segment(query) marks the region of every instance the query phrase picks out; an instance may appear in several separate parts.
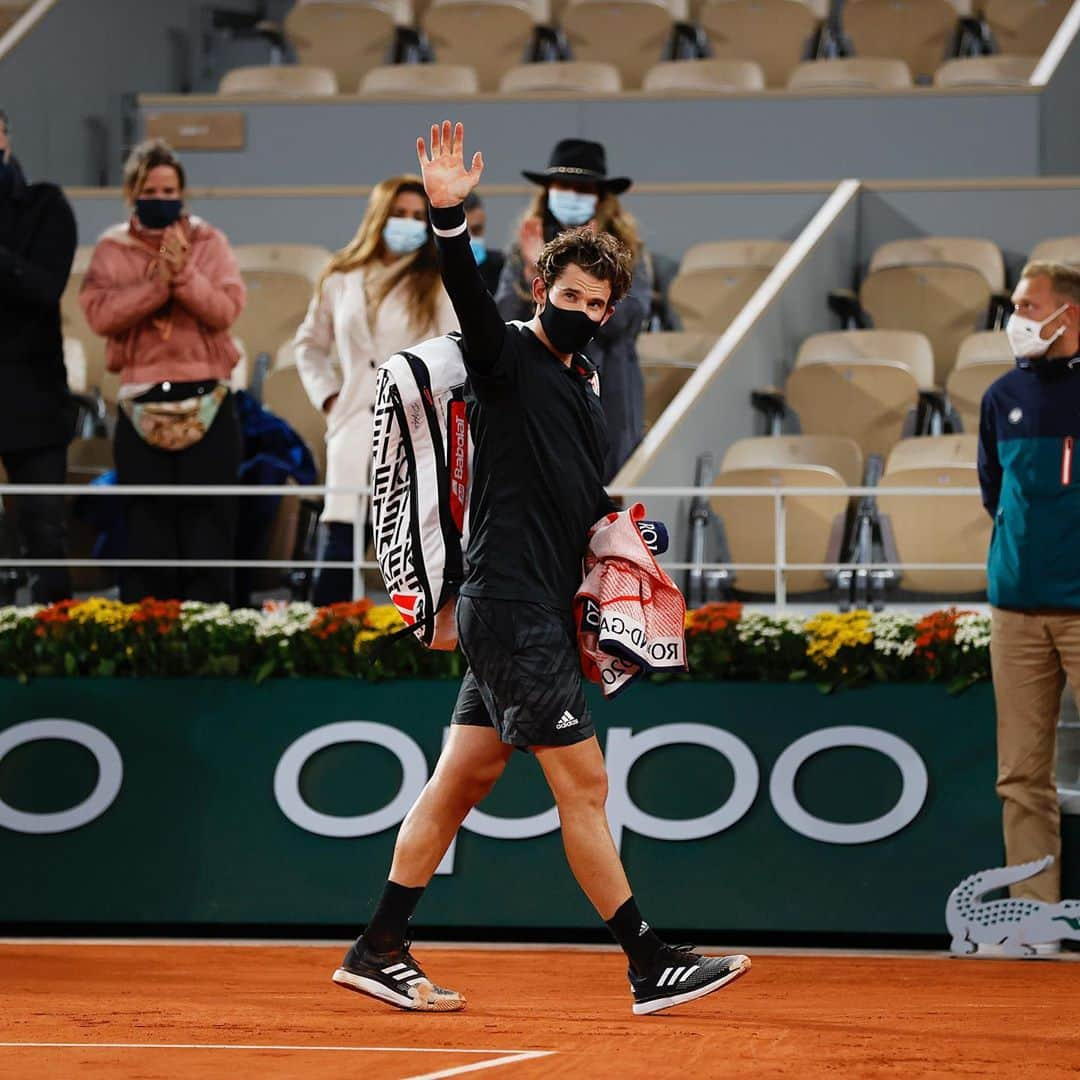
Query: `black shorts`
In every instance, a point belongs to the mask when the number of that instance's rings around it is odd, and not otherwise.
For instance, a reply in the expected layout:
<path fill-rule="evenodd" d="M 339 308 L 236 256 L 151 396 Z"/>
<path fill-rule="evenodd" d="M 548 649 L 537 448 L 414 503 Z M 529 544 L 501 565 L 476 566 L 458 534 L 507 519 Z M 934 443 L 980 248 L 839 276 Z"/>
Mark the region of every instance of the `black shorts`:
<path fill-rule="evenodd" d="M 571 616 L 542 604 L 459 596 L 456 611 L 459 643 L 469 664 L 456 704 L 451 723 L 494 727 L 502 741 L 518 748 L 572 745 L 594 736 L 594 728 L 583 692 L 581 670 Z"/>

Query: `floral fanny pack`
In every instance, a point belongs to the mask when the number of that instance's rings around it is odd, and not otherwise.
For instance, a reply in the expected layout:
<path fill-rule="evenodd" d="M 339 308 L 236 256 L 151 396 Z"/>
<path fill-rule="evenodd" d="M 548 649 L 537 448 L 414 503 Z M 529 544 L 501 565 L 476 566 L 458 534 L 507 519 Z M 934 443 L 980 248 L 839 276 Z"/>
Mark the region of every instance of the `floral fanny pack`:
<path fill-rule="evenodd" d="M 219 383 L 209 392 L 180 400 L 147 401 L 131 398 L 121 401 L 120 406 L 138 434 L 150 445 L 163 450 L 176 451 L 187 449 L 202 439 L 213 423 L 219 409 L 229 392 L 228 387 Z"/>

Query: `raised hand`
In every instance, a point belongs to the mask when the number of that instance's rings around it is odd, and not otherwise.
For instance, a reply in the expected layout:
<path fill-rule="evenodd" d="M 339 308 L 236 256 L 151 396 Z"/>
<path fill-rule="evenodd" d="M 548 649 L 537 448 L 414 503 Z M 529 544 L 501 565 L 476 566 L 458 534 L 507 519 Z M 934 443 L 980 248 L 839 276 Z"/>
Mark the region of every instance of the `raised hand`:
<path fill-rule="evenodd" d="M 484 168 L 482 154 L 478 151 L 473 155 L 471 167 L 466 169 L 464 162 L 464 131 L 461 123 L 452 126 L 450 121 L 444 121 L 441 126 L 432 124 L 430 135 L 430 157 L 423 138 L 417 138 L 417 152 L 426 193 L 433 207 L 448 207 L 460 204 L 479 182 Z"/>

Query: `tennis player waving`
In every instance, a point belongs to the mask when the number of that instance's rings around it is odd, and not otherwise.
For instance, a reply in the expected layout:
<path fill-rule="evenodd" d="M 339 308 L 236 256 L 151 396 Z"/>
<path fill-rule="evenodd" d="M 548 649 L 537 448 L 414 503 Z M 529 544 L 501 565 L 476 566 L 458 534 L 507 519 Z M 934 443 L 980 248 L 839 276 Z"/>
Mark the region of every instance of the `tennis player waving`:
<path fill-rule="evenodd" d="M 665 944 L 647 925 L 636 905 L 606 820 L 607 775 L 584 695 L 571 614 L 590 527 L 613 507 L 601 483 L 607 435 L 592 365 L 581 352 L 630 287 L 631 254 L 612 236 L 583 227 L 562 233 L 542 250 L 532 291 L 537 313 L 527 325 L 504 324 L 483 282 L 471 251 L 462 201 L 479 183 L 484 164 L 479 151 L 465 167 L 463 126 L 446 123 L 431 128 L 430 149 L 418 138 L 417 149 L 441 259 L 442 278 L 460 323 L 468 381 L 466 397 L 474 454 L 466 578 L 457 605 L 459 640 L 469 666 L 455 707 L 451 731 L 434 774 L 400 828 L 388 881 L 373 917 L 334 975 L 335 982 L 405 1009 L 452 1012 L 465 1006 L 462 994 L 433 985 L 409 950 L 408 924 L 422 894 L 466 815 L 493 787 L 515 749 L 534 753 L 557 804 L 567 859 L 579 884 L 627 955 L 634 1013 L 650 1013 L 703 996 L 734 980 L 751 966 L 745 955 L 711 958 Z"/>

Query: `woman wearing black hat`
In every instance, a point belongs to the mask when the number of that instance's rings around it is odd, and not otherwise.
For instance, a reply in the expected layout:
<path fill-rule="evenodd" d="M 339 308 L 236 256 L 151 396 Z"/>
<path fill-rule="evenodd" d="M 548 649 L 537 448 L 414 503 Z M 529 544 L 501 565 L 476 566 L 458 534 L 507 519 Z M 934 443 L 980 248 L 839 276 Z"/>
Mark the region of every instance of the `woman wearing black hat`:
<path fill-rule="evenodd" d="M 543 245 L 566 229 L 591 223 L 597 230 L 615 235 L 634 255 L 633 286 L 612 317 L 585 350 L 599 371 L 601 394 L 610 440 L 605 481 L 612 478 L 642 438 L 644 389 L 635 343 L 647 316 L 651 297 L 651 277 L 636 222 L 623 208 L 617 197 L 631 186 L 630 178 L 607 176 L 604 146 L 587 140 L 565 138 L 553 149 L 548 166 L 543 172 L 522 172 L 527 179 L 541 186 L 524 217 L 517 242 L 508 252 L 495 297 L 504 320 L 527 320 L 533 316 L 532 282 L 536 275 L 536 259 Z"/>

